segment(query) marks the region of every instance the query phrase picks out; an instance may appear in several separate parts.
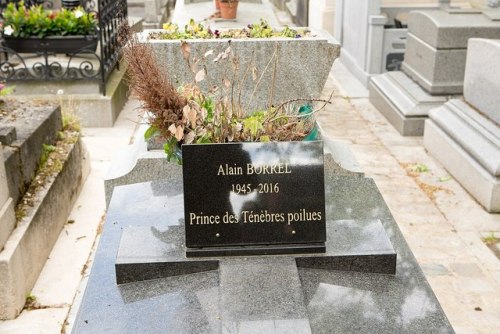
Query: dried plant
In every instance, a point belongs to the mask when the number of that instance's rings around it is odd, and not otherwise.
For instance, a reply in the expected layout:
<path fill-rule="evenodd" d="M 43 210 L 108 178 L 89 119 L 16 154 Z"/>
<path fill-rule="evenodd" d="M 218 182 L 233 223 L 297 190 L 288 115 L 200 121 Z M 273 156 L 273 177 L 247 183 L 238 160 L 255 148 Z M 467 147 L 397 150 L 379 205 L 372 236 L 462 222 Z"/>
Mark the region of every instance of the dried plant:
<path fill-rule="evenodd" d="M 310 99 L 296 99 L 283 103 L 277 107 L 271 106 L 267 109 L 253 111 L 245 110 L 251 103 L 243 106 L 241 102 L 241 82 L 250 74 L 255 84 L 259 86 L 263 73 L 259 77 L 251 59 L 243 70 L 243 79 L 238 76 L 241 64 L 238 58 L 233 55 L 230 44 L 222 51 L 216 54 L 212 49 L 205 52 L 203 56 L 191 59 L 191 48 L 187 42 L 182 42 L 180 51 L 193 74 L 193 82 L 176 89 L 169 80 L 168 72 L 160 69 L 155 59 L 153 50 L 149 44 L 141 42 L 133 35 L 128 27 L 123 27 L 121 35 L 124 43 L 124 58 L 128 64 L 128 70 L 130 85 L 134 95 L 141 101 L 150 118 L 148 120 L 150 126 L 145 135 L 146 139 L 159 134 L 166 142 L 164 146 L 168 158 L 180 158 L 176 151 L 180 144 L 240 142 L 245 141 L 292 141 L 301 140 L 312 133 L 315 125 L 314 113 L 324 107 L 314 110 Z M 220 64 L 229 62 L 233 71 L 215 80 L 221 85 L 211 85 L 207 71 L 206 62 Z M 276 52 L 264 71 L 271 67 L 272 62 L 277 66 Z M 203 87 L 209 87 L 203 91 L 200 87 L 202 82 L 206 83 Z M 314 100 L 326 103 L 330 100 Z"/>
<path fill-rule="evenodd" d="M 183 109 L 187 102 L 186 98 L 179 94 L 176 89 L 169 80 L 168 73 L 160 68 L 157 63 L 150 45 L 144 43 L 140 43 L 128 25 L 123 25 L 120 30 L 120 39 L 123 46 L 123 58 L 128 64 L 129 86 L 134 94 L 142 103 L 143 108 L 148 111 L 150 124 L 160 131 L 161 135 L 168 139 L 169 135 L 168 130 L 171 124 L 175 124 L 182 121 L 183 113 Z"/>

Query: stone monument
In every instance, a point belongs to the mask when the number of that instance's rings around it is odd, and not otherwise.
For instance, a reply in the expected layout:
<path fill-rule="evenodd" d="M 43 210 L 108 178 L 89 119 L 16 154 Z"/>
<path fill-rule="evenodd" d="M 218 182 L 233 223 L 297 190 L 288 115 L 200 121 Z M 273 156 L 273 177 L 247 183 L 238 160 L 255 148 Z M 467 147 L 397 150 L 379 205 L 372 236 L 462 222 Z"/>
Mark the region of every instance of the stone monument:
<path fill-rule="evenodd" d="M 373 77 L 369 85 L 370 95 L 370 100 L 402 135 L 415 136 L 422 135 L 424 130 L 424 122 L 427 118 L 429 110 L 444 104 L 452 95 L 460 95 L 463 90 L 463 85 L 467 44 L 469 38 L 474 37 L 493 38 L 500 35 L 500 21 L 488 16 L 477 10 L 465 10 L 444 8 L 439 10 L 414 11 L 410 13 L 405 59 L 402 66 L 402 72 L 394 73 L 388 73 Z"/>
<path fill-rule="evenodd" d="M 453 99 L 438 108 L 431 110 L 425 126 L 424 143 L 426 148 L 489 212 L 500 212 L 500 108 L 500 84 L 498 79 L 500 75 L 500 40 L 476 39 L 469 39 L 464 86 L 464 99 Z"/>
<path fill-rule="evenodd" d="M 355 328 L 357 332 L 454 332 L 406 243 L 396 223 L 372 179 L 344 170 L 334 163 L 331 155 L 326 153 L 324 163 L 324 185 L 326 234 L 325 253 L 305 253 L 287 255 L 186 257 L 185 231 L 184 190 L 181 167 L 173 164 L 162 180 L 115 187 L 101 239 L 79 311 L 73 327 L 73 334 L 106 332 L 113 333 L 225 333 L 229 332 L 296 333 L 347 332 Z M 209 192 L 198 196 L 195 203 L 201 203 L 216 195 Z M 266 220 L 256 223 L 263 227 L 283 223 Z M 411 317 L 405 318 L 409 297 L 412 305 Z M 219 233 L 225 233 L 225 226 L 220 226 Z M 315 230 L 315 223 L 310 223 L 310 229 Z M 268 210 L 273 207 L 269 201 Z"/>

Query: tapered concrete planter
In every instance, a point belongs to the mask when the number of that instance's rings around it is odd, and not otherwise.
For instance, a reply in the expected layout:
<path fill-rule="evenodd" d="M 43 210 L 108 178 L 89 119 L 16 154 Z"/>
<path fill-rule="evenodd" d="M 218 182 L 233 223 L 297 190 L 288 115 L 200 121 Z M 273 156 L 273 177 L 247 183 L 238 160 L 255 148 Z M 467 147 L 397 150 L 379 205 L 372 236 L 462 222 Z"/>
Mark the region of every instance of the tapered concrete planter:
<path fill-rule="evenodd" d="M 218 39 L 204 40 L 200 39 L 186 40 L 190 45 L 190 58 L 200 59 L 208 50 L 214 50 L 213 54 L 206 59 L 207 74 L 206 79 L 200 84 L 209 85 L 220 84 L 223 77 L 233 81 L 233 71 L 232 62 L 225 60 L 213 61 L 218 55 L 230 46 L 233 54 L 239 61 L 239 69 L 237 73 L 241 83 L 235 87 L 241 87 L 241 99 L 243 107 L 247 110 L 254 110 L 258 108 L 267 106 L 270 102 L 275 105 L 285 101 L 300 98 L 319 98 L 327 79 L 329 73 L 334 61 L 340 55 L 340 45 L 332 36 L 325 32 L 313 33 L 318 37 L 258 39 L 249 38 L 245 39 Z M 181 40 L 148 40 L 153 49 L 159 65 L 167 70 L 172 82 L 179 85 L 194 81 L 194 76 L 183 56 L 181 50 Z M 142 41 L 152 30 L 147 30 L 141 36 Z M 252 74 L 252 68 L 256 68 L 256 80 Z"/>

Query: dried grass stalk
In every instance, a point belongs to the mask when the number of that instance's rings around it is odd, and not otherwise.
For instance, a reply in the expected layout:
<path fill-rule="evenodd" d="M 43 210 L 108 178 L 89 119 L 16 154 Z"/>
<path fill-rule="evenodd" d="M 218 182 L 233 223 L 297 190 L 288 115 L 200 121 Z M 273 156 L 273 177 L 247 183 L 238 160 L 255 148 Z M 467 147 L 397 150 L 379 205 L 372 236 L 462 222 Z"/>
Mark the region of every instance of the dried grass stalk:
<path fill-rule="evenodd" d="M 142 102 L 143 109 L 148 112 L 150 118 L 147 122 L 159 130 L 161 135 L 165 138 L 171 137 L 171 133 L 168 130 L 170 124 L 181 124 L 183 113 L 182 111 L 187 102 L 186 98 L 179 94 L 175 86 L 171 83 L 167 72 L 159 67 L 156 60 L 151 46 L 146 43 L 141 43 L 128 25 L 129 24 L 123 24 L 120 30 L 120 41 L 122 45 L 123 54 L 123 58 L 128 64 L 128 82 L 134 96 Z"/>

